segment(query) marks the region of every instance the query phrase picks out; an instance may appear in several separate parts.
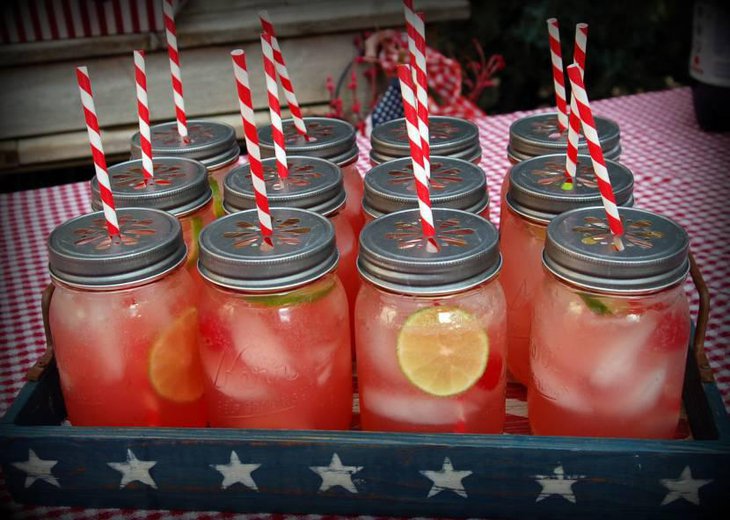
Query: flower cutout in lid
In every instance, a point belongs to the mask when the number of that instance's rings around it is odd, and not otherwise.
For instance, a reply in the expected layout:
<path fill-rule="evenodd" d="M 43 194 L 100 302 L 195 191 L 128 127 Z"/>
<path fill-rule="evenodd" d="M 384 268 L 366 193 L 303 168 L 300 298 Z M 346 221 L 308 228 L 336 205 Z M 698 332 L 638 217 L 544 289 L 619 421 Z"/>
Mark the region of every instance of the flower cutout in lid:
<path fill-rule="evenodd" d="M 663 238 L 664 234 L 662 231 L 652 230 L 652 223 L 648 220 L 644 219 L 636 220 L 626 219 L 624 222 L 624 234 L 622 238 L 626 247 L 638 247 L 644 249 L 650 249 L 654 247 L 654 241 Z M 610 231 L 607 221 L 604 219 L 592 216 L 588 216 L 584 217 L 585 226 L 575 226 L 572 230 L 583 235 L 581 242 L 588 245 L 607 245 L 613 243 L 613 236 Z"/>

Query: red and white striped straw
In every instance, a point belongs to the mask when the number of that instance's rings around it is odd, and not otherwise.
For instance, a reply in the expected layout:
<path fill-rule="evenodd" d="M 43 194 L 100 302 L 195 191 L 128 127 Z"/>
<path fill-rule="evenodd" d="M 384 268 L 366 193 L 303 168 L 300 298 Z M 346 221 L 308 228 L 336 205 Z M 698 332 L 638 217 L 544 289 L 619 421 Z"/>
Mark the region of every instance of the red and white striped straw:
<path fill-rule="evenodd" d="M 267 11 L 263 10 L 259 12 L 260 22 L 264 32 L 271 35 L 271 42 L 276 70 L 278 74 L 289 108 L 295 127 L 298 133 L 308 139 L 306 127 L 302 114 L 301 108 L 297 100 L 292 82 L 289 75 L 284 58 L 275 35 L 274 27 L 270 19 Z"/>
<path fill-rule="evenodd" d="M 93 97 L 90 78 L 86 67 L 76 67 L 76 73 L 84 116 L 87 128 L 89 140 L 101 197 L 103 210 L 109 235 L 113 237 L 120 234 L 119 226 L 104 153 L 100 133 L 100 129 L 96 113 Z"/>
<path fill-rule="evenodd" d="M 430 162 L 429 117 L 426 60 L 425 26 L 423 13 L 414 13 L 412 0 L 404 0 L 404 10 L 406 21 L 411 69 L 414 77 L 414 83 L 416 87 L 417 113 L 419 118 L 418 127 L 421 138 L 421 147 L 423 152 L 426 177 L 430 179 Z"/>
<path fill-rule="evenodd" d="M 281 111 L 278 96 L 278 88 L 276 78 L 276 72 L 274 63 L 272 43 L 272 36 L 268 33 L 262 33 L 261 37 L 261 41 L 263 53 L 263 59 L 267 90 L 269 110 L 272 127 L 272 136 L 274 143 L 275 154 L 277 166 L 277 170 L 280 178 L 284 179 L 288 177 L 288 169 L 285 146 L 285 141 L 281 116 Z"/>
<path fill-rule="evenodd" d="M 557 109 L 558 124 L 560 132 L 565 131 L 568 127 L 568 118 L 565 85 L 565 80 L 563 68 L 558 22 L 554 17 L 547 20 L 552 67 L 554 87 Z"/>
<path fill-rule="evenodd" d="M 578 65 L 573 64 L 567 67 L 568 76 L 571 84 L 571 88 L 579 110 L 582 127 L 588 146 L 593 166 L 598 182 L 598 186 L 606 213 L 610 230 L 614 237 L 614 243 L 619 250 L 624 249 L 620 238 L 623 234 L 623 225 L 618 212 L 612 187 L 596 128 L 594 118 L 592 113 L 582 77 L 582 71 Z"/>
<path fill-rule="evenodd" d="M 272 235 L 272 222 L 267 194 L 263 168 L 261 160 L 258 136 L 256 128 L 250 87 L 244 51 L 238 49 L 231 52 L 234 74 L 236 80 L 239 103 L 250 166 L 260 229 L 263 236 L 268 237 Z"/>
<path fill-rule="evenodd" d="M 423 151 L 420 146 L 421 138 L 418 128 L 418 117 L 416 109 L 416 100 L 411 72 L 407 65 L 400 65 L 398 69 L 407 131 L 408 134 L 419 206 L 420 218 L 424 236 L 428 238 L 435 236 L 429 189 L 429 181 L 425 174 Z"/>
<path fill-rule="evenodd" d="M 179 135 L 187 142 L 188 136 L 187 121 L 183 93 L 183 87 L 181 75 L 180 60 L 177 43 L 176 30 L 172 0 L 163 0 L 164 19 L 166 31 L 166 36 L 172 83 L 177 124 Z"/>
<path fill-rule="evenodd" d="M 136 87 L 138 120 L 139 120 L 140 140 L 141 154 L 143 173 L 145 179 L 151 179 L 154 175 L 152 156 L 152 150 L 150 130 L 150 115 L 148 103 L 147 84 L 145 65 L 144 51 L 136 49 L 133 54 L 134 58 Z"/>
<path fill-rule="evenodd" d="M 575 96 L 571 94 L 569 124 L 567 142 L 566 165 L 566 175 L 567 179 L 564 188 L 569 189 L 573 187 L 577 171 L 578 149 L 581 123 L 579 113 L 575 99 Z M 585 66 L 588 25 L 584 23 L 580 23 L 576 25 L 574 53 L 574 63 L 578 65 L 581 70 L 581 74 L 584 74 Z"/>

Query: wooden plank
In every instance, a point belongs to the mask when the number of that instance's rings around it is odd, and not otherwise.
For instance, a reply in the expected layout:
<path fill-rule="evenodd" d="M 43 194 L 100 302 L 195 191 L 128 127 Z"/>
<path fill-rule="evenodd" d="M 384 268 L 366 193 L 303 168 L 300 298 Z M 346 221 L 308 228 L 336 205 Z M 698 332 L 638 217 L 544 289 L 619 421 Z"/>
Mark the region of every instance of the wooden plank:
<path fill-rule="evenodd" d="M 182 49 L 225 43 L 258 40 L 260 30 L 257 14 L 260 9 L 267 9 L 276 25 L 278 36 L 285 38 L 289 37 L 357 30 L 369 30 L 381 27 L 403 26 L 402 0 L 361 0 L 357 2 L 344 2 L 340 0 L 321 0 L 259 1 L 239 0 L 230 2 L 223 0 L 190 0 L 178 17 L 178 31 L 179 43 Z M 164 40 L 159 35 L 153 33 L 144 35 L 125 35 L 47 42 L 38 42 L 0 46 L 0 63 L 4 66 L 112 55 L 125 54 L 136 48 L 155 51 L 164 49 Z M 419 0 L 418 9 L 425 12 L 428 23 L 447 20 L 469 18 L 469 0 Z"/>
<path fill-rule="evenodd" d="M 0 140 L 80 130 L 84 128 L 79 96 L 73 66 L 83 63 L 88 66 L 92 81 L 98 115 L 102 128 L 136 123 L 136 108 L 132 53 L 122 57 L 47 64 L 41 67 L 17 67 L 3 70 L 4 93 L 0 100 Z M 228 45 L 188 50 L 182 56 L 182 72 L 188 117 L 229 113 L 238 108 Z M 328 75 L 338 76 L 352 60 L 355 54 L 351 34 L 306 37 L 289 42 L 286 48 L 288 63 L 300 103 L 304 105 L 328 101 L 325 79 Z M 171 120 L 174 116 L 167 53 L 157 52 L 147 56 L 149 100 L 153 121 Z M 249 42 L 242 47 L 247 52 L 255 107 L 262 108 L 266 103 L 260 44 Z"/>

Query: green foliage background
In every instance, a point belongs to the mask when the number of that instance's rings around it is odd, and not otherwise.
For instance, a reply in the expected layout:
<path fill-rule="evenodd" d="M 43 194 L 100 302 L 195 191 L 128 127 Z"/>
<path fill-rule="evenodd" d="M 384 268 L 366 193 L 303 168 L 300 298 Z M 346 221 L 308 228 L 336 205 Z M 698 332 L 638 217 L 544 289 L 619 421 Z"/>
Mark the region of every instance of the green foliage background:
<path fill-rule="evenodd" d="M 689 84 L 688 63 L 691 42 L 692 2 L 665 0 L 606 1 L 602 0 L 542 0 L 529 2 L 489 0 L 471 0 L 472 17 L 467 21 L 430 24 L 428 37 L 429 43 L 451 57 L 457 58 L 463 64 L 477 56 L 471 39 L 476 38 L 487 56 L 495 53 L 504 55 L 507 67 L 497 74 L 501 83 L 496 87 L 486 89 L 478 101 L 479 105 L 490 113 L 502 113 L 554 104 L 546 21 L 554 16 L 559 20 L 564 64 L 572 62 L 575 23 L 584 22 L 589 24 L 586 70 L 586 84 L 591 99 L 662 89 L 681 84 Z"/>

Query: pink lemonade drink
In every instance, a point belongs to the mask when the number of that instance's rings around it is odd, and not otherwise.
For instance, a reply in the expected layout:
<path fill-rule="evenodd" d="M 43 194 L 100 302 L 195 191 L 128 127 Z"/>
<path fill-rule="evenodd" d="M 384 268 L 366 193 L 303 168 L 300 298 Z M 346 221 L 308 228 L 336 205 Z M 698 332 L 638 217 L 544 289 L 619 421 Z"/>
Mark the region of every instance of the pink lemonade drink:
<path fill-rule="evenodd" d="M 117 209 L 121 235 L 113 239 L 108 236 L 102 212 L 92 213 L 70 220 L 54 229 L 48 240 L 50 273 L 55 287 L 50 306 L 49 319 L 61 384 L 69 421 L 76 426 L 115 426 L 200 427 L 206 425 L 202 372 L 199 358 L 197 334 L 197 312 L 193 279 L 184 265 L 186 252 L 178 219 L 160 210 L 134 208 Z"/>
<path fill-rule="evenodd" d="M 183 238 L 188 249 L 186 266 L 196 282 L 200 281 L 197 269 L 198 245 L 198 236 L 203 227 L 215 219 L 211 189 L 208 182 L 207 170 L 202 163 L 190 159 L 170 157 L 155 157 L 153 161 L 153 179 L 146 180 L 143 173 L 141 160 L 127 161 L 111 166 L 108 170 L 116 207 L 139 207 L 163 210 L 177 217 L 182 226 Z M 98 182 L 95 176 L 91 182 L 91 208 L 97 211 L 102 209 Z"/>
<path fill-rule="evenodd" d="M 182 157 L 196 160 L 204 164 L 208 172 L 208 178 L 213 195 L 213 210 L 216 218 L 225 214 L 222 207 L 222 183 L 224 178 L 231 169 L 237 166 L 240 153 L 240 148 L 236 140 L 234 127 L 220 122 L 201 120 L 188 120 L 188 140 L 184 141 L 178 132 L 177 125 L 175 121 L 150 126 L 153 157 Z M 141 158 L 140 136 L 138 131 L 131 138 L 131 159 L 137 159 Z"/>
<path fill-rule="evenodd" d="M 545 231 L 548 224 L 554 217 L 568 210 L 600 204 L 601 200 L 590 157 L 579 154 L 575 186 L 570 190 L 564 189 L 564 155 L 556 154 L 537 157 L 523 161 L 513 167 L 510 172 L 510 190 L 501 208 L 502 220 L 500 232 L 500 246 L 504 261 L 501 277 L 507 303 L 507 320 L 508 366 L 511 376 L 524 385 L 529 384 L 529 356 L 530 328 L 535 293 L 540 286 L 544 277 L 542 266 L 542 252 L 545 241 Z M 627 168 L 613 161 L 606 161 L 618 205 L 633 205 L 633 176 Z"/>
<path fill-rule="evenodd" d="M 275 158 L 263 159 L 264 176 L 270 207 L 300 208 L 312 211 L 328 218 L 334 226 L 336 243 L 339 254 L 339 261 L 336 272 L 344 287 L 347 296 L 349 309 L 353 309 L 360 283 L 356 267 L 357 247 L 357 239 L 351 223 L 345 214 L 346 199 L 341 170 L 337 165 L 327 160 L 314 157 L 287 156 L 289 176 L 283 180 L 278 175 Z M 255 194 L 249 165 L 243 165 L 231 171 L 224 181 L 224 209 L 229 213 L 255 208 Z"/>
<path fill-rule="evenodd" d="M 264 241 L 258 226 L 256 209 L 238 212 L 219 219 L 205 228 L 200 237 L 199 268 L 206 282 L 200 303 L 200 325 L 201 353 L 211 426 L 221 427 L 286 429 L 347 429 L 351 422 L 353 389 L 349 322 L 345 292 L 334 270 L 338 259 L 333 226 L 328 219 L 309 211 L 291 208 L 272 208 L 273 236 Z"/>
<path fill-rule="evenodd" d="M 489 216 L 489 196 L 487 190 L 486 177 L 482 169 L 474 164 L 460 159 L 432 155 L 431 160 L 430 195 L 432 207 L 457 209 L 477 214 L 488 220 Z M 365 176 L 365 192 L 362 205 L 365 221 L 369 222 L 383 215 L 407 209 L 416 209 L 418 205 L 412 162 L 410 157 L 392 160 L 374 167 Z"/>
<path fill-rule="evenodd" d="M 305 138 L 298 133 L 292 119 L 282 120 L 287 155 L 323 158 L 330 161 L 342 169 L 342 177 L 347 198 L 342 214 L 350 221 L 355 237 L 358 237 L 363 224 L 360 206 L 363 194 L 362 178 L 357 168 L 358 150 L 355 127 L 343 120 L 325 117 L 303 117 L 309 138 Z M 274 157 L 274 146 L 270 125 L 260 128 L 259 136 L 262 157 Z"/>
<path fill-rule="evenodd" d="M 562 161 L 565 166 L 567 147 L 568 130 L 560 132 L 558 125 L 557 112 L 553 112 L 522 117 L 510 124 L 507 157 L 512 165 L 531 158 L 544 155 L 562 154 Z M 605 158 L 618 162 L 621 154 L 620 135 L 620 128 L 615 121 L 603 117 L 595 116 L 596 128 Z M 500 207 L 504 209 L 504 200 L 509 187 L 509 175 L 505 174 L 501 188 Z M 588 155 L 587 142 L 581 132 L 579 137 L 578 154 Z M 500 216 L 500 227 L 501 229 L 502 216 Z"/>
<path fill-rule="evenodd" d="M 433 216 L 437 235 L 432 243 L 423 237 L 418 210 L 407 210 L 383 216 L 366 225 L 361 235 L 358 266 L 364 279 L 356 305 L 356 340 L 362 429 L 379 431 L 500 433 L 505 419 L 506 312 L 503 293 L 497 277 L 501 265 L 496 229 L 486 220 L 474 214 L 456 210 L 433 208 Z"/>
<path fill-rule="evenodd" d="M 678 424 L 690 328 L 688 301 L 682 286 L 689 269 L 688 255 L 689 239 L 685 231 L 671 220 L 643 210 L 619 208 L 625 231 L 622 241 L 626 249 L 619 251 L 614 247 L 603 208 L 588 208 L 568 212 L 555 218 L 548 227 L 544 263 L 548 273 L 536 296 L 530 357 L 533 384 L 528 391 L 528 412 L 534 434 L 547 435 L 652 438 L 673 438 Z"/>

